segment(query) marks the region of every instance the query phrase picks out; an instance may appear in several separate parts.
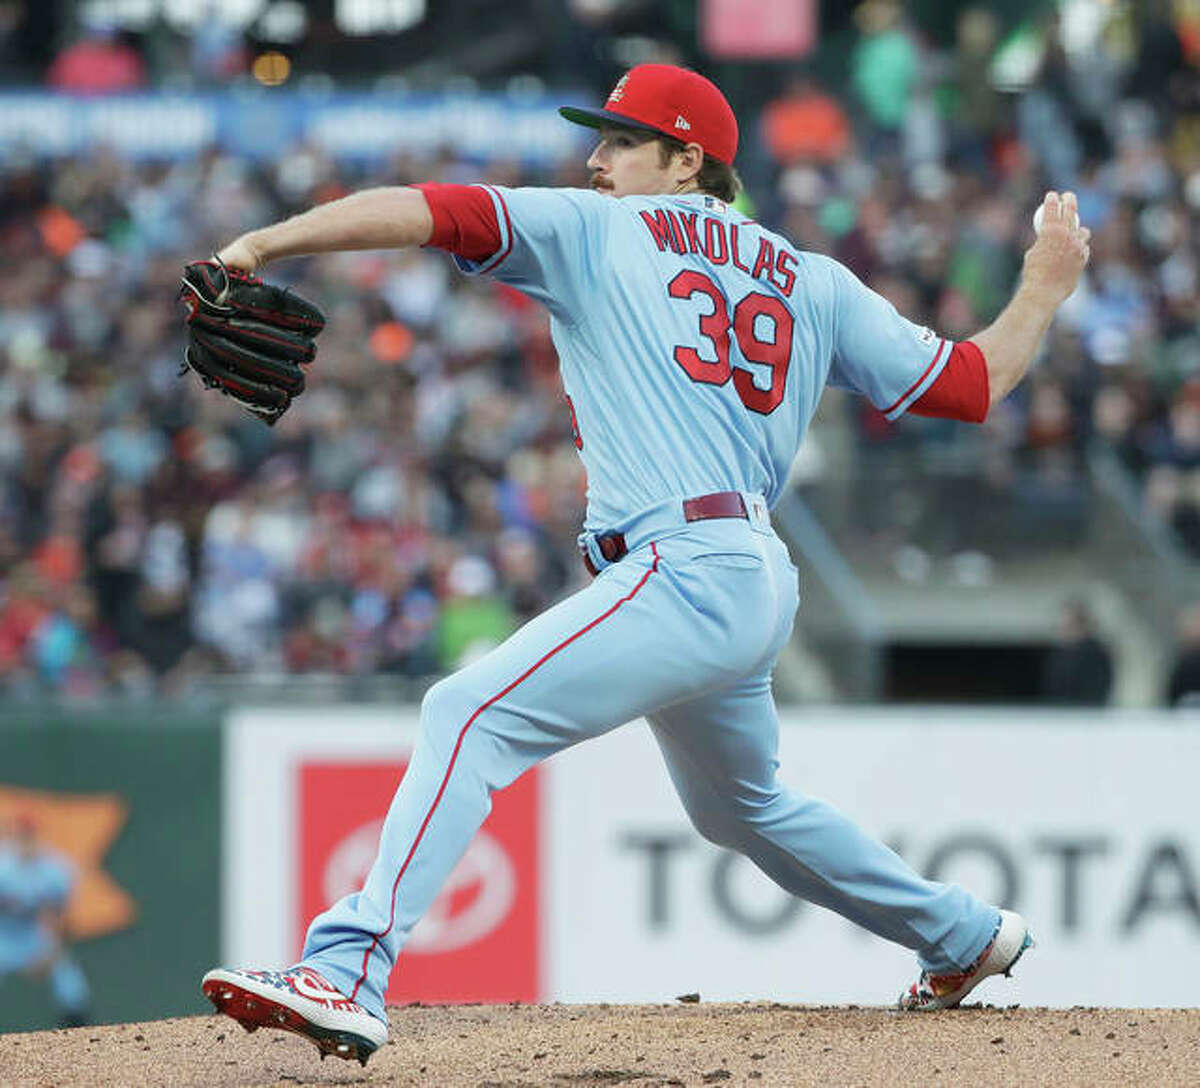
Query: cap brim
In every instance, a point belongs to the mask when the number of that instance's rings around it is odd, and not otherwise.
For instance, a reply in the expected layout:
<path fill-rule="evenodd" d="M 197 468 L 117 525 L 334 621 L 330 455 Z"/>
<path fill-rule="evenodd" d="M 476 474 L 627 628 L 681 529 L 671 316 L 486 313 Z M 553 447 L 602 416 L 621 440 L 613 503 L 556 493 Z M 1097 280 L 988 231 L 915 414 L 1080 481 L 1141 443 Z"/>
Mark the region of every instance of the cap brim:
<path fill-rule="evenodd" d="M 568 106 L 561 106 L 558 111 L 563 118 L 571 122 L 595 129 L 606 126 L 625 127 L 660 134 L 668 134 L 663 130 L 618 113 L 603 109 L 591 109 Z"/>

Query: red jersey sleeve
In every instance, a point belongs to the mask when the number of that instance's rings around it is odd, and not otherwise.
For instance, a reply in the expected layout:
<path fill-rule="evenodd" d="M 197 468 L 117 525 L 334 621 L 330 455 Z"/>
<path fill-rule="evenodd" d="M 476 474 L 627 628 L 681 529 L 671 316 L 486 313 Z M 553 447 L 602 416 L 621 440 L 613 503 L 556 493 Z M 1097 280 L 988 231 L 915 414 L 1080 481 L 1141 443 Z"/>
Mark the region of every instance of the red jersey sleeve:
<path fill-rule="evenodd" d="M 943 370 L 925 393 L 909 408 L 909 412 L 919 415 L 979 423 L 985 421 L 990 405 L 990 389 L 986 361 L 981 351 L 972 341 L 967 340 L 955 344 Z"/>
<path fill-rule="evenodd" d="M 487 191 L 479 186 L 432 183 L 415 185 L 424 195 L 433 219 L 433 231 L 427 246 L 438 248 L 472 261 L 483 261 L 497 252 L 501 245 L 501 236 L 493 201 Z"/>

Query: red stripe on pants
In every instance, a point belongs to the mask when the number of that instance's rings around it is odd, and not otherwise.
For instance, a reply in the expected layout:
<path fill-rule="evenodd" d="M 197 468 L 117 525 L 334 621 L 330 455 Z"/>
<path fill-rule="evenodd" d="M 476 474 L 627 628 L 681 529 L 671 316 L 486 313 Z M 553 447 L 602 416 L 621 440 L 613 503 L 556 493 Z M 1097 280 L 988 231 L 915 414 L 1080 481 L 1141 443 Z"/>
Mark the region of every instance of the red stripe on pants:
<path fill-rule="evenodd" d="M 634 598 L 658 568 L 659 558 L 656 545 L 651 543 L 654 562 L 630 592 L 611 606 L 608 610 L 553 648 L 528 669 L 498 693 L 482 704 L 470 717 L 460 731 L 446 771 L 438 791 L 420 827 L 414 842 L 402 864 L 393 885 L 389 922 L 385 930 L 375 935 L 364 955 L 362 968 L 349 997 L 353 1001 L 367 976 L 370 955 L 394 925 L 397 890 L 399 883 L 411 861 L 445 791 L 467 731 L 483 712 L 518 686 L 555 655 L 616 612 L 621 606 Z"/>

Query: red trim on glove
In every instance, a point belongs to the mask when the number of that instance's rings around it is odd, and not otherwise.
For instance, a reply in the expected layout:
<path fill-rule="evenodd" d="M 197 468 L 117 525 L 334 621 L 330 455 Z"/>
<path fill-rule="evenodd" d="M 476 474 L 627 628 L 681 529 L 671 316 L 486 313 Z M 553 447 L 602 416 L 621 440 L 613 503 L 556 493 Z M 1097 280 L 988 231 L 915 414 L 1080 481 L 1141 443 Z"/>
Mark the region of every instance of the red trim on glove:
<path fill-rule="evenodd" d="M 925 393 L 910 407 L 909 412 L 917 415 L 980 423 L 985 420 L 990 406 L 990 389 L 986 361 L 977 345 L 968 340 L 956 343 L 941 373 Z"/>
<path fill-rule="evenodd" d="M 496 254 L 501 245 L 501 235 L 494 205 L 489 193 L 481 186 L 433 183 L 414 185 L 425 197 L 433 219 L 433 231 L 427 246 L 439 248 L 469 260 L 480 262 Z"/>

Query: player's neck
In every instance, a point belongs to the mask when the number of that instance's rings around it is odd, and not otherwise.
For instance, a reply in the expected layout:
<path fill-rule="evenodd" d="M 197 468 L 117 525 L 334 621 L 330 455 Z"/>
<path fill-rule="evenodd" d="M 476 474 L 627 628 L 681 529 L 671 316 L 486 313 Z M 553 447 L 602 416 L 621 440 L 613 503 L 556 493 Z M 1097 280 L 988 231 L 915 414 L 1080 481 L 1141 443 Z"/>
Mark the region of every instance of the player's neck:
<path fill-rule="evenodd" d="M 686 182 L 674 183 L 669 182 L 654 190 L 646 190 L 638 194 L 625 194 L 629 195 L 664 196 L 689 195 L 698 195 L 703 192 L 692 179 Z"/>

